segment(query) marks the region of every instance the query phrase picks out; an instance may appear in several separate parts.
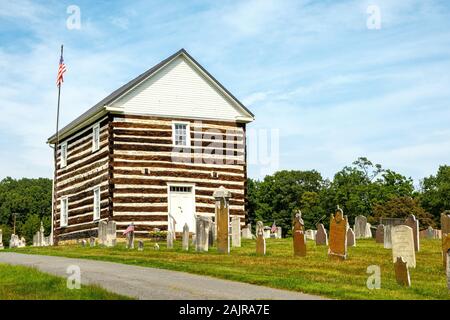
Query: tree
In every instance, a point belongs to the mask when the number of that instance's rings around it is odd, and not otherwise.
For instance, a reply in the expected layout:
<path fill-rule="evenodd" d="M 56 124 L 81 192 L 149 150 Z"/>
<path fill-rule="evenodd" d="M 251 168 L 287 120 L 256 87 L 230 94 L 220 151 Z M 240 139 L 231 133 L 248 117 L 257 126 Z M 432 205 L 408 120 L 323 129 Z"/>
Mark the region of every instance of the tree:
<path fill-rule="evenodd" d="M 421 193 L 419 197 L 421 204 L 427 211 L 431 213 L 437 223 L 440 218 L 441 213 L 446 210 L 450 210 L 450 166 L 444 165 L 439 167 L 437 174 L 434 176 L 432 175 L 427 178 L 424 178 L 421 184 Z"/>
<path fill-rule="evenodd" d="M 30 214 L 32 215 L 28 215 L 27 219 L 25 222 L 20 225 L 18 229 L 21 236 L 23 236 L 28 244 L 31 244 L 33 240 L 33 237 L 40 228 L 41 221 L 38 215 L 36 214 Z"/>

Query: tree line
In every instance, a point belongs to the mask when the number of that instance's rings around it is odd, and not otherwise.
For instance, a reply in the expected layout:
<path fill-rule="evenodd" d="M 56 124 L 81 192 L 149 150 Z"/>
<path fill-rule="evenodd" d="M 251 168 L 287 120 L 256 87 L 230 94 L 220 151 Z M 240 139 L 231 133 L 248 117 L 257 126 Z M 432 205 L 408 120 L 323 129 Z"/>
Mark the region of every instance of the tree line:
<path fill-rule="evenodd" d="M 261 181 L 251 179 L 247 180 L 248 196 L 248 220 L 254 226 L 257 220 L 262 220 L 268 226 L 274 222 L 289 234 L 294 214 L 298 210 L 302 211 L 306 229 L 314 229 L 318 221 L 328 227 L 330 213 L 334 213 L 338 204 L 352 223 L 357 215 L 365 215 L 370 223 L 377 224 L 381 217 L 405 218 L 412 213 L 419 219 L 422 229 L 430 226 L 439 228 L 440 213 L 450 209 L 450 166 L 444 165 L 440 166 L 436 174 L 422 179 L 418 189 L 414 189 L 413 180 L 362 157 L 335 174 L 332 180 L 324 179 L 318 171 L 283 170 L 267 176 Z M 52 180 L 44 178 L 32 179 L 24 178 L 18 180 L 8 177 L 0 181 L 0 227 L 3 231 L 3 241 L 7 246 L 15 223 L 17 234 L 25 237 L 27 243 L 31 243 L 33 236 L 38 230 L 42 220 L 46 235 L 50 235 L 51 225 L 51 210 Z"/>

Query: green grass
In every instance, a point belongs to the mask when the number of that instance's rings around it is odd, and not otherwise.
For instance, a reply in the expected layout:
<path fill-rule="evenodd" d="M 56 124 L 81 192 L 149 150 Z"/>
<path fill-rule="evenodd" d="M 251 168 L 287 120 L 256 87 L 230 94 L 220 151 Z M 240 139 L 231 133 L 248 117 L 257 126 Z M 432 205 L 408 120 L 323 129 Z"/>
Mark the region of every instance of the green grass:
<path fill-rule="evenodd" d="M 267 256 L 255 256 L 255 240 L 243 240 L 241 248 L 231 248 L 231 255 L 219 255 L 214 247 L 207 253 L 197 253 L 191 248 L 189 252 L 182 252 L 180 240 L 175 242 L 175 249 L 169 250 L 165 248 L 165 242 L 160 242 L 160 251 L 153 250 L 153 242 L 147 241 L 143 252 L 125 249 L 124 243 L 114 248 L 85 248 L 76 245 L 41 248 L 24 248 L 14 250 L 18 252 L 100 260 L 182 271 L 209 276 L 313 294 L 339 299 L 450 299 L 450 295 L 447 289 L 446 277 L 441 258 L 441 240 L 421 240 L 421 252 L 416 254 L 417 268 L 410 270 L 412 287 L 406 289 L 396 284 L 391 250 L 385 249 L 372 239 L 358 240 L 357 247 L 349 248 L 348 260 L 344 261 L 329 260 L 326 246 L 316 246 L 313 241 L 308 241 L 307 257 L 293 257 L 292 239 L 267 239 Z M 369 290 L 366 285 L 368 276 L 367 267 L 371 265 L 378 265 L 381 269 L 381 289 Z"/>
<path fill-rule="evenodd" d="M 66 279 L 41 272 L 33 268 L 18 266 L 14 266 L 6 264 L 0 264 L 0 300 L 109 300 L 128 299 L 126 297 L 114 294 L 107 291 L 96 286 L 88 286 L 82 285 L 80 289 L 68 289 L 66 283 Z"/>

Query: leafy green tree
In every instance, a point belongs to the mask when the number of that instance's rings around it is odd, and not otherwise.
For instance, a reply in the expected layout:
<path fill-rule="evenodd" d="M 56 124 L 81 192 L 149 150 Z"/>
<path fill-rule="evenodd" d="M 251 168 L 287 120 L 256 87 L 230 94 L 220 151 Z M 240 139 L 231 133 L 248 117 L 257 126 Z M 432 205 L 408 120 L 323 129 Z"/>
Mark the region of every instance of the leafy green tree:
<path fill-rule="evenodd" d="M 431 213 L 434 218 L 435 222 L 438 222 L 440 218 L 440 214 L 446 210 L 450 210 L 450 166 L 444 165 L 439 167 L 437 174 L 434 176 L 432 175 L 428 177 L 423 179 L 421 183 L 421 193 L 419 197 L 421 204 L 427 211 Z"/>
<path fill-rule="evenodd" d="M 3 224 L 4 225 L 0 225 L 0 229 L 2 230 L 2 237 L 3 245 L 6 247 L 10 246 L 9 245 L 10 240 L 12 232 L 12 230 L 10 226 Z"/>
<path fill-rule="evenodd" d="M 27 217 L 26 221 L 19 226 L 19 234 L 24 237 L 27 243 L 28 244 L 32 244 L 33 238 L 33 237 L 39 229 L 40 227 L 41 221 L 38 215 L 36 214 L 32 214 Z"/>

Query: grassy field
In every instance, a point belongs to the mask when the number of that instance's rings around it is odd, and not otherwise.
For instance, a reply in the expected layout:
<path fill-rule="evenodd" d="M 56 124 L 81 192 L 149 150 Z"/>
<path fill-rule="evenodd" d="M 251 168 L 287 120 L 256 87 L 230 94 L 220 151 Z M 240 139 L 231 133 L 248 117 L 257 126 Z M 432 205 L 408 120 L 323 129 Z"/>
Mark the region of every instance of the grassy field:
<path fill-rule="evenodd" d="M 39 272 L 37 269 L 20 266 L 13 266 L 5 264 L 0 264 L 0 300 L 109 300 L 128 299 L 125 297 L 111 293 L 105 290 L 95 286 L 83 286 L 79 289 L 75 289 L 71 290 L 66 287 L 66 279 Z"/>
<path fill-rule="evenodd" d="M 209 253 L 197 253 L 191 248 L 189 252 L 182 252 L 180 240 L 175 242 L 175 249 L 167 250 L 164 242 L 159 242 L 161 249 L 157 251 L 153 250 L 153 242 L 145 242 L 145 251 L 126 250 L 123 243 L 114 248 L 85 248 L 76 245 L 42 248 L 24 248 L 14 250 L 18 252 L 103 260 L 136 265 L 169 269 L 233 280 L 272 287 L 297 291 L 340 299 L 450 299 L 450 294 L 447 289 L 445 272 L 442 265 L 440 249 L 441 245 L 440 240 L 421 240 L 421 250 L 417 255 L 417 268 L 410 271 L 412 287 L 405 288 L 396 284 L 391 251 L 376 243 L 373 239 L 359 240 L 356 247 L 349 248 L 349 256 L 347 261 L 334 261 L 328 259 L 326 246 L 316 246 L 313 241 L 308 241 L 307 257 L 293 257 L 292 239 L 267 239 L 267 255 L 263 257 L 255 255 L 255 240 L 243 240 L 241 248 L 232 248 L 230 255 L 217 254 L 215 248 L 211 248 Z M 381 289 L 368 290 L 366 283 L 368 276 L 367 267 L 371 265 L 378 265 L 381 270 Z"/>

